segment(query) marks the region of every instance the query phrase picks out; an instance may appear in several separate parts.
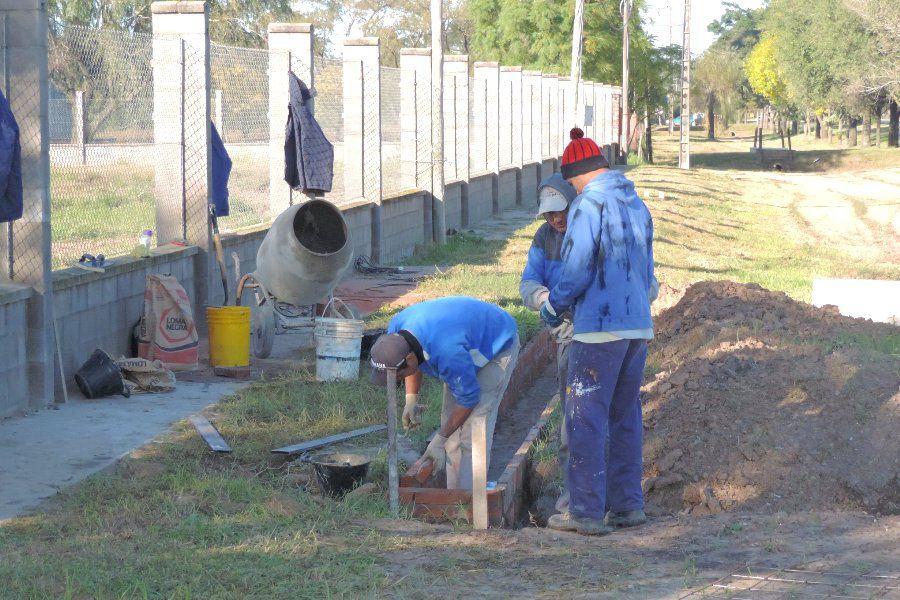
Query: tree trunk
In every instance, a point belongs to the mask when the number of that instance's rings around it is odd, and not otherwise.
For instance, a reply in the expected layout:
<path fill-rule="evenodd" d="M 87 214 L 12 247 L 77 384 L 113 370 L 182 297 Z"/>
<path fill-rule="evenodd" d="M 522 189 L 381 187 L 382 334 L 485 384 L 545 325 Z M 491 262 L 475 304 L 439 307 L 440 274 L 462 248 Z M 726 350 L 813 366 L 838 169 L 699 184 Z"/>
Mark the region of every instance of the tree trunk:
<path fill-rule="evenodd" d="M 837 130 L 838 144 L 843 146 L 844 132 L 844 122 L 843 118 L 839 118 L 838 123 L 838 132 Z"/>
<path fill-rule="evenodd" d="M 876 120 L 876 147 L 881 147 L 882 141 L 882 123 L 881 125 L 882 117 L 882 113 L 883 107 L 881 107 L 876 110 L 875 118 Z"/>
<path fill-rule="evenodd" d="M 783 121 L 779 116 L 778 123 L 778 128 L 780 136 L 781 146 L 783 149 L 785 146 L 785 127 L 783 127 Z"/>
<path fill-rule="evenodd" d="M 900 109 L 896 100 L 891 100 L 889 104 L 889 122 L 888 147 L 898 147 L 898 137 L 900 137 Z"/>
<path fill-rule="evenodd" d="M 790 134 L 797 135 L 799 131 L 799 127 L 798 120 L 795 119 L 791 121 L 791 130 Z"/>
<path fill-rule="evenodd" d="M 670 95 L 669 107 L 670 107 L 669 115 L 669 119 L 668 132 L 669 136 L 674 136 L 674 104 Z"/>
<path fill-rule="evenodd" d="M 848 129 L 848 147 L 856 147 L 858 142 L 857 119 L 854 117 L 849 120 Z"/>
<path fill-rule="evenodd" d="M 861 146 L 865 147 L 869 147 L 871 144 L 871 135 L 872 113 L 870 110 L 866 115 L 863 122 L 863 134 Z"/>
<path fill-rule="evenodd" d="M 822 135 L 821 131 L 822 123 L 818 116 L 816 114 L 815 119 L 815 126 L 814 139 L 821 139 Z"/>
<path fill-rule="evenodd" d="M 646 145 L 645 143 L 646 161 L 649 163 L 653 163 L 652 131 L 652 127 L 649 126 L 650 118 L 648 109 L 647 115 L 645 121 L 647 125 L 645 133 L 646 133 Z"/>
<path fill-rule="evenodd" d="M 709 93 L 707 97 L 707 107 L 708 129 L 708 140 L 715 140 L 715 119 L 714 115 L 715 99 L 715 93 Z"/>
<path fill-rule="evenodd" d="M 829 144 L 833 144 L 834 131 L 833 130 L 832 124 L 829 122 L 825 124 L 826 128 L 827 141 Z"/>

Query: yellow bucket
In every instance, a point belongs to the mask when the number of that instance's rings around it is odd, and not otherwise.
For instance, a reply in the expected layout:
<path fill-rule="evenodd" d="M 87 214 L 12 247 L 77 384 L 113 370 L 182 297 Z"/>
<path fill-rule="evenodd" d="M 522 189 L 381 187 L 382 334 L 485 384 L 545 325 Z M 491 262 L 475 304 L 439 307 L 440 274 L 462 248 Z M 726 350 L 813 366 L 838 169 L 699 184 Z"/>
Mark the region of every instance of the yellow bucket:
<path fill-rule="evenodd" d="M 231 367 L 236 366 L 249 366 L 250 348 L 250 328 L 251 314 L 250 307 L 242 306 L 227 306 L 225 307 L 208 307 L 206 311 L 208 324 L 209 342 L 209 358 L 211 366 Z"/>

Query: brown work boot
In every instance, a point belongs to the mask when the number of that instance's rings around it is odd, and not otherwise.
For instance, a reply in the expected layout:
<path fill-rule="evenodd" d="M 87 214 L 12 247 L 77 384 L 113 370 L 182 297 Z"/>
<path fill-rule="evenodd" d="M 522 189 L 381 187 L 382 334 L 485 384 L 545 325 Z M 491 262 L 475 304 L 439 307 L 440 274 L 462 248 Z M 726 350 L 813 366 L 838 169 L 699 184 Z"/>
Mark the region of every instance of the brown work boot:
<path fill-rule="evenodd" d="M 560 514 L 552 515 L 548 521 L 548 527 L 555 530 L 566 531 L 575 531 L 580 534 L 585 535 L 593 535 L 597 536 L 609 534 L 614 531 L 613 527 L 606 525 L 602 519 L 596 519 L 584 517 L 579 518 L 573 517 L 569 512 Z"/>
<path fill-rule="evenodd" d="M 621 528 L 638 526 L 647 523 L 647 518 L 643 510 L 637 510 L 633 511 L 609 511 L 606 516 L 605 522 L 608 526 Z"/>

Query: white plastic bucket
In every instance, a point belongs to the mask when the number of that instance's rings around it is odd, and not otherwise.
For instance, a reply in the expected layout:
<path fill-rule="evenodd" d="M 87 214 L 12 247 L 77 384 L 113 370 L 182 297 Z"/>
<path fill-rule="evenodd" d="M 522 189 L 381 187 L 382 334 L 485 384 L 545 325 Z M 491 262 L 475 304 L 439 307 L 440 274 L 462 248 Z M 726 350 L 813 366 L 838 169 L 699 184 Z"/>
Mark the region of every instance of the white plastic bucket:
<path fill-rule="evenodd" d="M 315 323 L 316 355 L 316 376 L 319 381 L 354 380 L 358 378 L 361 346 L 364 327 L 364 321 L 352 318 L 352 313 L 350 318 L 317 317 Z M 323 312 L 327 314 L 330 306 L 336 301 L 343 305 L 339 298 L 333 298 L 326 306 Z"/>

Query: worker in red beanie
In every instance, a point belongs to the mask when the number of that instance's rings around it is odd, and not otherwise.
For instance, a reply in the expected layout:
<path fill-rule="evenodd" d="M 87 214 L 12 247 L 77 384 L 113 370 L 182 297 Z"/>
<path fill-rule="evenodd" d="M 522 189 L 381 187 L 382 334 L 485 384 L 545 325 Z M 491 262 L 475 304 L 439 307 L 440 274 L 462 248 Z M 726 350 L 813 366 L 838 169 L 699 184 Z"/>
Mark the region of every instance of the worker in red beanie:
<path fill-rule="evenodd" d="M 646 521 L 641 483 L 642 469 L 642 420 L 639 394 L 647 352 L 647 341 L 654 336 L 649 305 L 658 292 L 652 254 L 653 222 L 648 210 L 623 172 L 612 170 L 596 143 L 575 127 L 562 158 L 561 173 L 580 195 L 570 205 L 566 232 L 562 248 L 562 273 L 541 310 L 541 318 L 551 327 L 559 325 L 566 310 L 573 314 L 574 335 L 570 350 L 566 405 L 569 448 L 567 479 L 570 495 L 569 511 L 551 517 L 547 523 L 551 528 L 601 536 L 619 527 L 640 525 Z"/>

